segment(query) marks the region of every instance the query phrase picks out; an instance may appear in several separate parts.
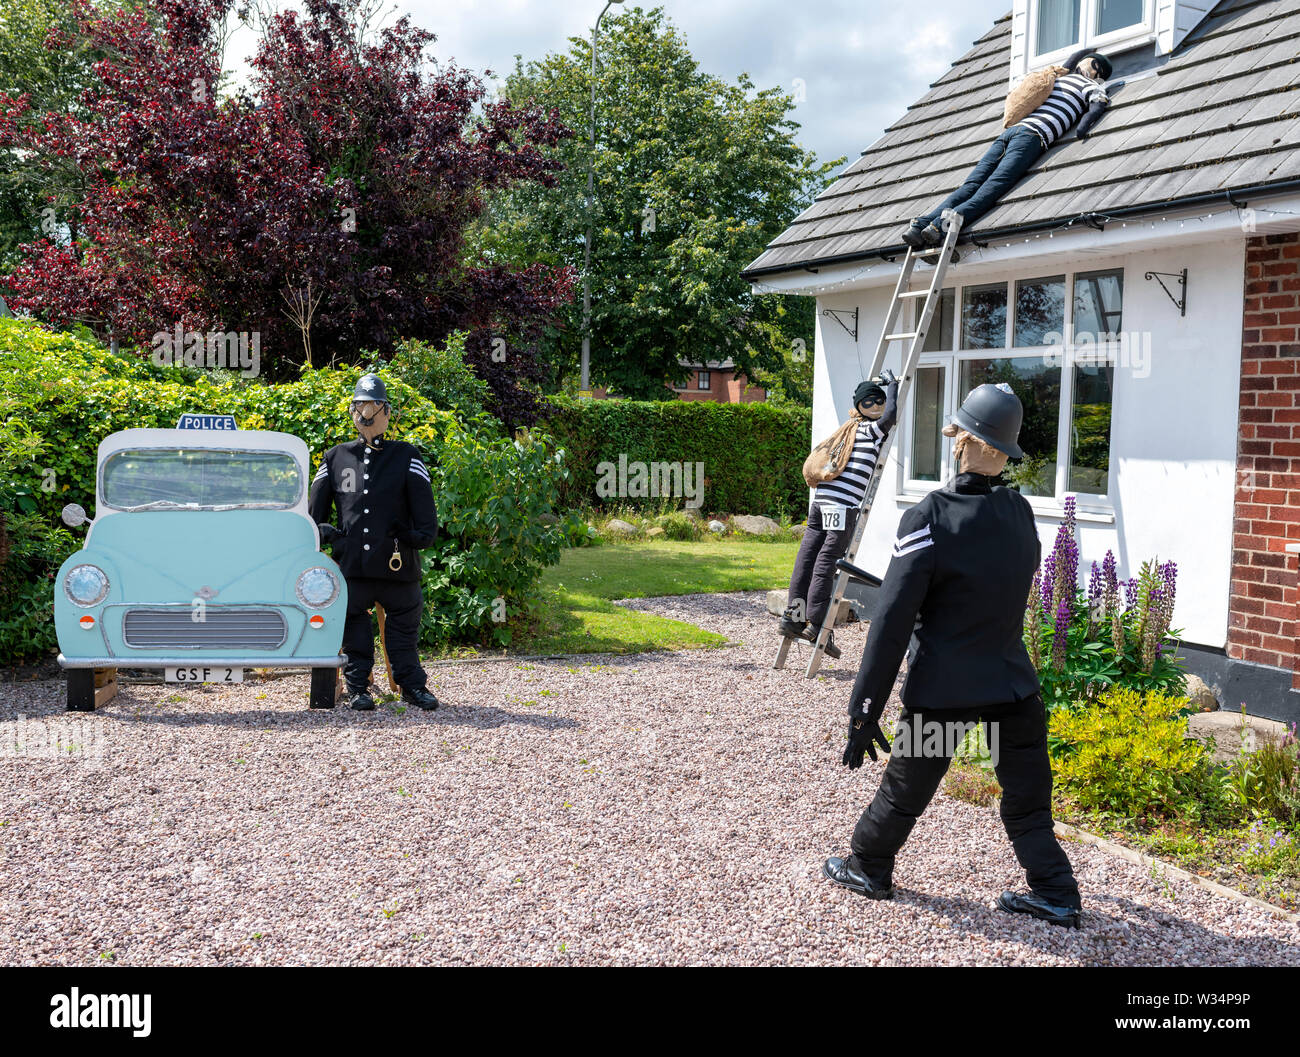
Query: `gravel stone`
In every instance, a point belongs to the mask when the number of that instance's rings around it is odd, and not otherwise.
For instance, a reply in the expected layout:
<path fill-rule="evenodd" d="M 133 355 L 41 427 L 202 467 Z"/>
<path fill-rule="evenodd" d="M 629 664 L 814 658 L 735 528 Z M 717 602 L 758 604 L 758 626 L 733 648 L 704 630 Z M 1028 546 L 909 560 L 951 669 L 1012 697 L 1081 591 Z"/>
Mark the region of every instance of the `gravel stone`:
<path fill-rule="evenodd" d="M 796 645 L 784 672 L 769 669 L 780 637 L 761 592 L 630 600 L 624 605 L 701 625 L 742 644 L 717 650 L 432 666 L 430 684 L 445 706 L 431 714 L 382 703 L 374 713 L 308 711 L 305 675 L 222 687 L 130 685 L 93 717 L 65 714 L 61 681 L 5 684 L 0 702 L 0 961 L 13 964 L 976 964 L 1043 965 L 1300 964 L 1300 928 L 1191 884 L 1162 880 L 1091 845 L 1067 846 L 1084 892 L 1084 929 L 1067 930 L 996 911 L 992 900 L 1024 879 L 998 821 L 989 811 L 939 794 L 898 859 L 895 901 L 871 902 L 821 879 L 822 859 L 846 851 L 853 823 L 877 786 L 881 764 L 850 772 L 839 764 L 846 703 L 866 630 L 855 623 L 836 633 L 845 655 L 805 681 L 808 646 Z"/>

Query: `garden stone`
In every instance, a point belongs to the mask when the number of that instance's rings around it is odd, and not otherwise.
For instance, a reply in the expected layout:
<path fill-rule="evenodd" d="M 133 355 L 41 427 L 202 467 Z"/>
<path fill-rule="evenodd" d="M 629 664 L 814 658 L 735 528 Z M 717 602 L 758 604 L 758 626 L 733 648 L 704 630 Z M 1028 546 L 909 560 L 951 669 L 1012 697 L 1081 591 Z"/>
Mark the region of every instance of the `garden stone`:
<path fill-rule="evenodd" d="M 694 520 L 702 520 L 702 514 L 698 508 L 689 506 L 682 509 L 685 516 Z"/>
<path fill-rule="evenodd" d="M 1192 707 L 1199 712 L 1208 711 L 1216 711 L 1219 707 L 1219 703 L 1213 691 L 1198 675 L 1188 674 L 1187 679 L 1186 695 Z"/>
<path fill-rule="evenodd" d="M 788 602 L 788 589 L 776 589 L 767 591 L 766 598 L 766 608 L 771 615 L 779 617 L 783 615 Z M 851 600 L 846 598 L 841 600 L 835 619 L 834 626 L 838 627 L 857 619 L 857 612 Z"/>
<path fill-rule="evenodd" d="M 1253 752 L 1266 741 L 1280 742 L 1288 730 L 1287 725 L 1281 722 L 1248 715 L 1244 717 L 1245 725 L 1243 730 L 1243 714 L 1239 711 L 1221 711 L 1198 713 L 1188 716 L 1188 736 L 1205 740 L 1212 735 L 1215 740 L 1213 759 L 1219 763 L 1235 759 L 1240 751 Z"/>
<path fill-rule="evenodd" d="M 774 521 L 766 516 L 746 515 L 737 515 L 732 518 L 733 523 L 738 530 L 751 535 L 775 535 L 780 533 L 780 526 Z"/>
<path fill-rule="evenodd" d="M 607 522 L 605 527 L 607 531 L 623 535 L 636 535 L 638 531 L 636 527 L 625 521 L 615 518 Z"/>
<path fill-rule="evenodd" d="M 793 536 L 801 540 L 807 531 L 807 526 L 805 522 L 804 524 L 798 524 L 790 526 L 790 531 Z"/>
<path fill-rule="evenodd" d="M 716 534 L 724 533 L 726 530 L 726 526 L 721 522 L 715 519 L 710 521 L 707 526 L 710 531 Z"/>
<path fill-rule="evenodd" d="M 666 535 L 665 529 L 659 526 L 655 526 L 646 531 L 646 536 L 649 538 L 661 537 Z"/>

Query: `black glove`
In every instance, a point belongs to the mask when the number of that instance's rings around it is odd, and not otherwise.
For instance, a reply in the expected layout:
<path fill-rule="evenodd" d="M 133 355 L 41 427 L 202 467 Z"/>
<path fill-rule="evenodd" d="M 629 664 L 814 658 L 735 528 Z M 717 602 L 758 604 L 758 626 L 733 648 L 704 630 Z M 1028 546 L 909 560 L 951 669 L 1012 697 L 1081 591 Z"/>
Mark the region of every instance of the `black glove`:
<path fill-rule="evenodd" d="M 344 535 L 340 530 L 333 526 L 328 524 L 321 524 L 317 526 L 322 544 L 331 544 Z"/>
<path fill-rule="evenodd" d="M 898 399 L 899 381 L 889 369 L 883 369 L 880 376 L 882 381 L 886 383 L 886 400 L 883 413 L 877 421 L 877 425 L 885 432 L 889 431 L 897 421 L 898 408 L 897 403 Z"/>
<path fill-rule="evenodd" d="M 841 762 L 851 770 L 862 767 L 864 751 L 875 763 L 878 759 L 876 749 L 877 744 L 887 754 L 890 750 L 890 745 L 877 721 L 869 719 L 864 716 L 859 715 L 850 717 L 848 742 L 844 751 Z"/>

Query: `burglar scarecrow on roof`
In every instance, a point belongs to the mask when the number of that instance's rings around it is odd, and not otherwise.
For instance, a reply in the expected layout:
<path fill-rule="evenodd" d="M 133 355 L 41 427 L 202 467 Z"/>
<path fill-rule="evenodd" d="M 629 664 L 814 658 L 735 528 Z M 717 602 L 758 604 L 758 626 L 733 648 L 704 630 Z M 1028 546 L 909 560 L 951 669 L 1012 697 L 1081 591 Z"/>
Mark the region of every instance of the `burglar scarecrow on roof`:
<path fill-rule="evenodd" d="M 916 249 L 937 245 L 944 239 L 938 220 L 945 209 L 952 209 L 963 217 L 963 232 L 992 209 L 1001 198 L 1017 184 L 1043 153 L 1075 127 L 1078 139 L 1085 139 L 1110 102 L 1103 85 L 1111 76 L 1113 66 L 1103 54 L 1084 48 L 1070 56 L 1063 66 L 1052 66 L 1024 77 L 1007 97 L 1003 130 L 959 188 L 930 212 L 914 219 L 901 235 L 902 241 Z"/>

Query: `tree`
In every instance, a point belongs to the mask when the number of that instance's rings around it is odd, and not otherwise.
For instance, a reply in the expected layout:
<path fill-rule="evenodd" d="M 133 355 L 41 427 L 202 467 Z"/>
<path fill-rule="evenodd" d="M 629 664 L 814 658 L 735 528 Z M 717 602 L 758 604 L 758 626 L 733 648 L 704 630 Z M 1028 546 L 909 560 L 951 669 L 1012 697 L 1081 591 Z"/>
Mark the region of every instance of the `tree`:
<path fill-rule="evenodd" d="M 151 0 L 151 11 L 98 11 L 85 0 L 72 0 L 79 30 L 104 53 L 81 100 L 86 114 L 47 112 L 30 120 L 30 101 L 0 95 L 0 145 L 28 151 L 47 165 L 72 158 L 84 182 L 81 236 L 66 246 L 46 237 L 26 247 L 26 257 L 8 278 L 12 304 L 60 325 L 79 320 L 143 347 L 159 332 L 258 331 L 264 367 L 276 378 L 291 374 L 310 349 L 317 361 L 355 362 L 369 349 L 388 355 L 401 337 L 440 342 L 456 330 L 468 330 L 467 360 L 492 389 L 494 412 L 510 425 L 534 420 L 536 385 L 544 374 L 535 345 L 551 313 L 571 296 L 572 274 L 562 267 L 478 260 L 463 238 L 490 193 L 516 185 L 549 185 L 559 164 L 550 152 L 568 132 L 550 112 L 503 102 L 487 103 L 481 79 L 451 63 L 427 73 L 430 34 L 404 19 L 375 33 L 367 26 L 376 9 L 368 0 L 306 0 L 304 13 L 289 11 L 263 18 L 250 88 L 222 93 L 222 28 L 235 0 Z"/>
<path fill-rule="evenodd" d="M 798 126 L 788 116 L 794 100 L 775 88 L 756 92 L 747 75 L 730 85 L 699 70 L 684 38 L 659 9 L 634 8 L 603 23 L 596 76 L 597 147 L 593 156 L 588 135 L 591 81 L 589 40 L 572 37 L 569 50 L 526 64 L 518 59 L 503 94 L 517 104 L 553 108 L 565 124 L 581 133 L 547 149 L 563 166 L 554 189 L 523 185 L 496 194 L 479 227 L 478 243 L 490 258 L 508 262 L 543 260 L 554 266 L 582 267 L 587 163 L 594 162 L 592 294 L 592 380 L 629 397 L 667 399 L 674 395 L 665 383 L 686 379 L 681 362 L 731 358 L 752 379 L 760 370 L 783 371 L 783 355 L 799 335 L 811 347 L 813 330 L 790 332 L 791 323 L 809 321 L 810 313 L 785 307 L 786 298 L 755 297 L 739 273 L 827 183 L 827 174 L 844 159 L 820 165 L 794 141 Z M 546 337 L 546 355 L 560 376 L 573 373 L 579 361 L 582 312 L 577 297 Z"/>

